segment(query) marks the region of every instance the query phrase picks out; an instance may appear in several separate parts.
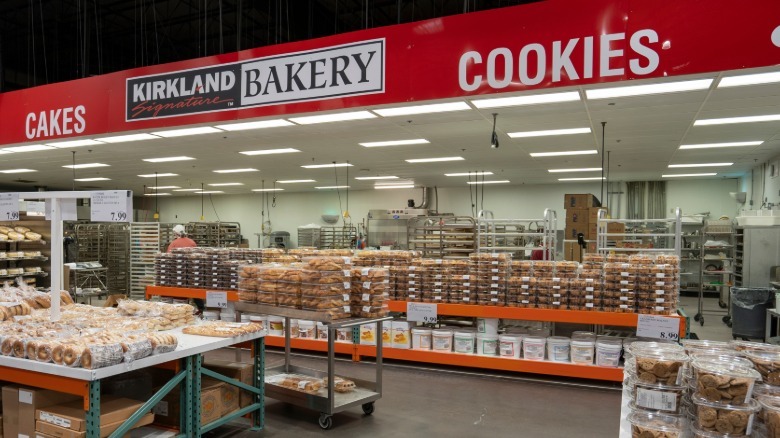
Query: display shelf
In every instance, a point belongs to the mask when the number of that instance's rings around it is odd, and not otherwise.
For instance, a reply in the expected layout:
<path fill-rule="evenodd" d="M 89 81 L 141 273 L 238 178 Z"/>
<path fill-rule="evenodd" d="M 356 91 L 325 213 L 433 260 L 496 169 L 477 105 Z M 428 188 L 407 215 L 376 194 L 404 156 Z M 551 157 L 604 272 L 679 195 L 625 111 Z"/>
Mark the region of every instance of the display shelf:
<path fill-rule="evenodd" d="M 234 302 L 238 301 L 238 293 L 234 290 L 220 290 L 210 289 L 186 288 L 159 286 L 147 286 L 145 294 L 146 299 L 156 296 L 176 298 L 184 298 L 205 300 L 207 296 L 207 291 L 216 292 L 226 292 L 228 301 Z"/>
<path fill-rule="evenodd" d="M 311 351 L 324 352 L 328 352 L 328 344 L 326 339 L 308 339 L 292 338 L 290 348 Z M 335 342 L 335 352 L 339 354 L 354 355 L 357 346 L 351 342 Z M 268 335 L 266 338 L 266 345 L 272 347 L 285 348 L 285 336 L 278 336 Z"/>
<path fill-rule="evenodd" d="M 46 277 L 49 275 L 45 272 L 37 272 L 33 273 L 26 273 L 16 274 L 0 275 L 0 279 L 9 279 L 21 277 Z"/>
<path fill-rule="evenodd" d="M 36 256 L 34 257 L 16 257 L 12 258 L 10 257 L 0 258 L 0 262 L 9 261 L 27 261 L 31 260 L 40 261 L 48 261 L 48 258 L 44 256 Z"/>

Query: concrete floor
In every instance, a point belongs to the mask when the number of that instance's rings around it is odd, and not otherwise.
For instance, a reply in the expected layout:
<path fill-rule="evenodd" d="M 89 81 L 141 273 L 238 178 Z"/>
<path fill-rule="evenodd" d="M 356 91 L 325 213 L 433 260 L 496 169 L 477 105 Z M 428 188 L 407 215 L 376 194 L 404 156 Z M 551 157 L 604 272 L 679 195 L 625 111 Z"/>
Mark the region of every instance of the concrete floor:
<path fill-rule="evenodd" d="M 319 437 L 328 435 L 341 437 L 415 437 L 419 436 L 480 437 L 566 437 L 601 438 L 618 436 L 621 395 L 618 386 L 588 388 L 519 380 L 514 377 L 497 375 L 489 376 L 469 375 L 456 370 L 423 370 L 396 364 L 386 364 L 384 371 L 384 396 L 375 404 L 376 412 L 371 416 L 365 416 L 359 408 L 335 415 L 333 430 L 322 431 L 317 424 L 318 413 L 267 399 L 266 416 L 266 429 L 260 433 L 247 432 L 245 423 L 233 423 L 208 434 L 210 438 L 235 437 Z M 337 362 L 337 374 L 372 380 L 374 367 L 367 363 L 341 362 Z M 295 357 L 293 364 L 321 369 L 327 365 L 322 358 Z M 270 351 L 267 355 L 268 365 L 282 363 L 282 355 Z M 223 353 L 227 359 L 234 357 L 234 353 Z"/>
<path fill-rule="evenodd" d="M 690 318 L 690 331 L 697 334 L 699 339 L 721 341 L 728 341 L 733 339 L 731 329 L 722 321 L 722 317 L 725 316 L 725 310 L 718 307 L 718 298 L 705 298 L 703 302 L 704 313 L 704 326 L 693 320 L 698 310 L 698 298 L 694 297 L 681 297 L 680 302 L 680 306 Z"/>

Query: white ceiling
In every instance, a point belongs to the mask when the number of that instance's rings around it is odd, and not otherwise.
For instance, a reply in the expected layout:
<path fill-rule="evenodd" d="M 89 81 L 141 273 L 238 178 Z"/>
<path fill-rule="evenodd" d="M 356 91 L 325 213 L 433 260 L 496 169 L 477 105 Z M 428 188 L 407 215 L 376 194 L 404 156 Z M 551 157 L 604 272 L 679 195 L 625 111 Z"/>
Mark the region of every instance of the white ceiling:
<path fill-rule="evenodd" d="M 712 126 L 693 126 L 694 120 L 780 113 L 780 83 L 717 89 L 718 77 L 773 70 L 763 69 L 672 79 L 716 78 L 710 90 L 599 100 L 585 100 L 584 88 L 556 89 L 550 92 L 578 90 L 581 101 L 433 114 L 262 129 L 94 146 L 0 155 L 0 170 L 29 167 L 37 172 L 0 175 L 0 187 L 23 192 L 42 185 L 51 190 L 72 188 L 72 170 L 61 167 L 71 163 L 73 149 L 78 163 L 105 163 L 111 167 L 77 170 L 77 178 L 108 177 L 110 181 L 76 182 L 76 189 L 130 189 L 140 194 L 146 186 L 155 186 L 154 178 L 139 178 L 140 174 L 172 172 L 179 176 L 160 178 L 157 185 L 198 189 L 203 182 L 207 190 L 219 190 L 229 193 L 245 193 L 261 187 L 263 179 L 267 189 L 277 180 L 315 179 L 317 183 L 277 184 L 287 191 L 311 191 L 316 186 L 336 185 L 335 169 L 301 169 L 301 165 L 350 161 L 349 184 L 352 190 L 372 189 L 374 181 L 356 181 L 355 176 L 394 175 L 427 186 L 465 186 L 468 177 L 444 177 L 444 173 L 484 170 L 496 173 L 484 179 L 508 179 L 513 184 L 558 183 L 557 178 L 599 176 L 600 172 L 548 174 L 550 168 L 600 167 L 602 155 L 531 158 L 528 153 L 601 148 L 601 121 L 606 121 L 606 149 L 609 153 L 610 180 L 660 180 L 662 173 L 718 172 L 717 178 L 741 176 L 756 164 L 780 153 L 780 121 Z M 506 132 L 572 128 L 591 127 L 591 134 L 511 139 Z M 680 144 L 764 140 L 761 146 L 695 150 L 677 150 Z M 360 142 L 426 138 L 431 144 L 372 148 L 361 147 Z M 669 164 L 733 161 L 734 166 L 714 168 L 666 169 Z M 300 149 L 300 153 L 253 156 L 240 155 L 239 151 L 289 147 Z M 466 161 L 440 163 L 408 164 L 404 159 L 462 155 Z M 499 149 L 489 148 L 493 112 L 498 113 Z M 197 160 L 153 164 L 141 159 L 187 155 Z M 217 174 L 212 170 L 251 167 L 261 170 L 253 173 Z M 208 187 L 210 183 L 243 182 L 244 186 Z M 338 168 L 338 184 L 345 184 L 348 168 Z M 664 80 L 632 81 L 636 84 L 664 82 Z M 622 83 L 588 88 L 607 88 L 626 84 Z M 193 196 L 191 192 L 172 195 Z"/>

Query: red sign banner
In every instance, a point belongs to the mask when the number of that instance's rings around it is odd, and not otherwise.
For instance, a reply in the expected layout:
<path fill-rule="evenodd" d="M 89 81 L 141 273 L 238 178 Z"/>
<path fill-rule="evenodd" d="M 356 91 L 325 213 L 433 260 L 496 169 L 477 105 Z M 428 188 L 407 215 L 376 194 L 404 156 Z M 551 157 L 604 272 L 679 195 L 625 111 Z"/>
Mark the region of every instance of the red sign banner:
<path fill-rule="evenodd" d="M 672 77 L 777 65 L 780 60 L 780 3 L 775 0 L 751 0 L 749 7 L 727 0 L 589 0 L 550 0 L 542 2 L 374 29 L 131 70 L 0 94 L 0 144 L 43 143 L 58 139 L 213 122 L 227 122 L 242 119 L 425 101 L 436 99 L 527 91 L 654 78 Z"/>

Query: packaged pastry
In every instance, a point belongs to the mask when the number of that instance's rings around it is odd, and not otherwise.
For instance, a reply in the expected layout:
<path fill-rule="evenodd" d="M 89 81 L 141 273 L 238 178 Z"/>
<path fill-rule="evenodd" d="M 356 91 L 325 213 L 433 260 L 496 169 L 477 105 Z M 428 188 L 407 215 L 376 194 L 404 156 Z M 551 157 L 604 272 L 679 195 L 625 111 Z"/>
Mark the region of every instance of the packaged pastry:
<path fill-rule="evenodd" d="M 659 414 L 639 411 L 635 411 L 629 414 L 628 420 L 631 425 L 631 429 L 632 437 L 637 438 L 685 438 L 688 428 L 688 423 L 684 417 Z"/>
<path fill-rule="evenodd" d="M 351 259 L 348 257 L 313 257 L 303 260 L 309 270 L 326 271 L 343 271 L 344 269 L 348 269 L 351 264 Z"/>
<path fill-rule="evenodd" d="M 693 375 L 692 385 L 695 389 L 694 395 L 712 402 L 733 405 L 744 405 L 751 399 L 754 385 L 762 377 L 756 370 L 728 364 L 709 361 L 696 361 L 692 362 Z"/>
<path fill-rule="evenodd" d="M 683 412 L 683 397 L 688 389 L 682 385 L 668 385 L 661 383 L 648 383 L 631 379 L 628 383 L 632 390 L 632 401 L 634 405 L 642 409 L 655 411 L 667 414 L 679 414 Z"/>
<path fill-rule="evenodd" d="M 637 380 L 642 382 L 651 383 L 663 383 L 669 385 L 681 385 L 683 376 L 681 371 L 689 361 L 689 357 L 683 352 L 670 351 L 658 348 L 652 349 L 645 349 L 631 350 L 636 360 L 636 364 Z"/>
<path fill-rule="evenodd" d="M 749 436 L 752 431 L 750 427 L 753 425 L 756 415 L 760 409 L 760 404 L 751 398 L 745 405 L 725 405 L 718 403 L 709 401 L 694 394 L 691 399 L 694 405 L 693 414 L 693 421 L 695 426 L 701 430 L 706 431 L 716 431 L 722 434 L 726 434 L 730 437 Z"/>
<path fill-rule="evenodd" d="M 780 351 L 748 350 L 744 350 L 743 353 L 754 365 L 756 370 L 760 373 L 763 383 L 775 386 L 780 386 Z"/>
<path fill-rule="evenodd" d="M 780 437 L 780 397 L 765 395 L 757 397 L 761 409 L 759 414 L 766 428 L 766 436 L 772 438 Z"/>

